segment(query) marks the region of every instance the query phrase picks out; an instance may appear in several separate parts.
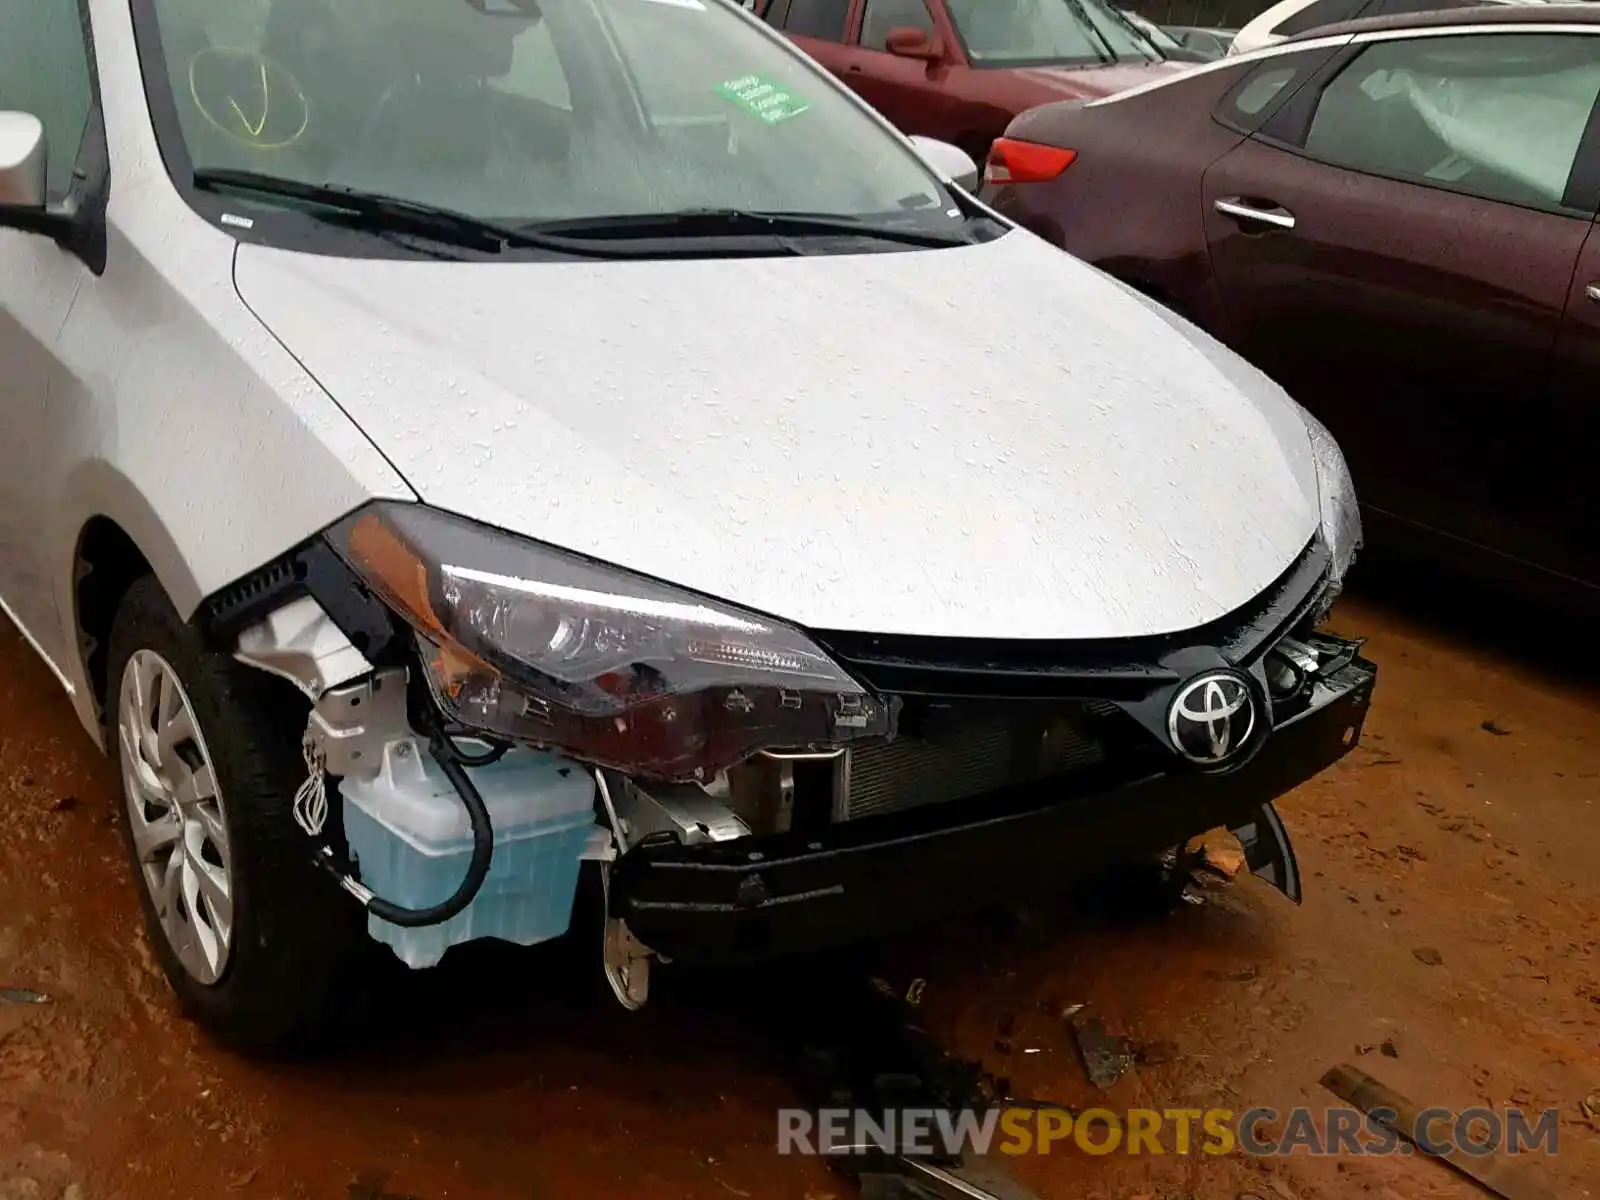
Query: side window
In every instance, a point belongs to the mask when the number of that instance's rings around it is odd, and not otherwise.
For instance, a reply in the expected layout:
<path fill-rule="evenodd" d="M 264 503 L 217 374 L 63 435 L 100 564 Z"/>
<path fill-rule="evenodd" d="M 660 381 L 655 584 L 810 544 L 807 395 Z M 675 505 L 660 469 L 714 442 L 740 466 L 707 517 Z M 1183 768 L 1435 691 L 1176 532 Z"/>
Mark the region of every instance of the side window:
<path fill-rule="evenodd" d="M 931 42 L 935 35 L 935 26 L 924 0 L 867 0 L 859 42 L 864 48 L 886 51 L 888 34 L 893 28 L 908 27 L 922 29 Z"/>
<path fill-rule="evenodd" d="M 1214 111 L 1214 116 L 1223 123 L 1243 132 L 1253 132 L 1265 122 L 1321 68 L 1336 51 L 1323 48 L 1273 57 L 1244 72 L 1237 82 L 1225 93 Z"/>
<path fill-rule="evenodd" d="M 1276 26 L 1271 32 L 1279 37 L 1290 37 L 1309 30 L 1355 18 L 1367 4 L 1369 0 L 1314 0 L 1311 4 L 1290 16 Z"/>
<path fill-rule="evenodd" d="M 0 110 L 29 111 L 43 122 L 47 141 L 49 195 L 55 199 L 68 193 L 93 102 L 87 46 L 77 0 L 27 0 L 6 5 L 0 39 Z"/>
<path fill-rule="evenodd" d="M 1471 35 L 1376 43 L 1361 54 L 1324 88 L 1304 138 L 1304 151 L 1320 160 L 1364 172 L 1464 192 L 1487 199 L 1543 208 L 1560 208 L 1600 87 L 1600 37 L 1533 33 Z"/>
<path fill-rule="evenodd" d="M 778 0 L 769 16 L 770 22 L 790 34 L 834 41 L 843 41 L 846 20 L 849 10 L 849 0 L 786 0 Z"/>

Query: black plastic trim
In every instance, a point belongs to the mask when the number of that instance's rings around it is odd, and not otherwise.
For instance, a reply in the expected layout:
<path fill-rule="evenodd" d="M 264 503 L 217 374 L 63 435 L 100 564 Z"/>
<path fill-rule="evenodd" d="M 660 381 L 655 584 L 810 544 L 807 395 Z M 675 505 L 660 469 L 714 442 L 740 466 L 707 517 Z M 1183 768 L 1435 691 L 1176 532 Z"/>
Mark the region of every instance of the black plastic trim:
<path fill-rule="evenodd" d="M 394 659 L 405 645 L 397 619 L 319 535 L 207 597 L 197 610 L 196 621 L 211 644 L 229 649 L 242 631 L 294 599 L 309 596 L 316 599 L 334 623 L 367 659 L 377 665 Z"/>

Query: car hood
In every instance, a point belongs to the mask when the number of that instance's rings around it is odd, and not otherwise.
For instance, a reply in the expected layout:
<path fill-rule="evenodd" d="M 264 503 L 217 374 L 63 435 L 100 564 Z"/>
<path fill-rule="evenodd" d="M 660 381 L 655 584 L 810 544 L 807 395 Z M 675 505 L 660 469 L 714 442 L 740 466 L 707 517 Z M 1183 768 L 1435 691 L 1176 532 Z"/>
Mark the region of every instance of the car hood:
<path fill-rule="evenodd" d="M 1118 283 L 1019 230 L 986 244 L 952 249 L 757 259 L 599 262 L 455 263 L 321 257 L 241 244 L 234 273 L 242 299 L 321 383 L 429 504 L 813 628 L 957 637 L 1110 638 L 1190 629 L 1245 604 L 1274 580 L 1307 544 L 1318 524 L 1317 484 L 1304 422 L 1279 389 L 1188 325 L 1166 321 Z"/>
<path fill-rule="evenodd" d="M 1009 73 L 1043 95 L 1040 103 L 1066 99 L 1098 99 L 1147 84 L 1194 67 L 1194 63 L 1169 60 L 1159 62 L 1100 65 L 1015 68 Z"/>

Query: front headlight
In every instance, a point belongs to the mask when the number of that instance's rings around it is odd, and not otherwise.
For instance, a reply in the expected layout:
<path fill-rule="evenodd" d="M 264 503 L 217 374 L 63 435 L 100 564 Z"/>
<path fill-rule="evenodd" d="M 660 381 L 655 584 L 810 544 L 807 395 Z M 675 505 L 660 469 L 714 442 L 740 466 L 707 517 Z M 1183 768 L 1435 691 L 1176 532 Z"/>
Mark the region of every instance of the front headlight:
<path fill-rule="evenodd" d="M 802 633 L 781 623 L 418 505 L 382 503 L 363 509 L 329 531 L 334 549 L 414 630 L 434 695 L 450 718 L 475 730 L 556 749 L 585 761 L 663 780 L 707 779 L 763 749 L 815 749 L 890 732 L 890 713 Z"/>
<path fill-rule="evenodd" d="M 1322 536 L 1331 556 L 1330 585 L 1323 604 L 1330 605 L 1338 593 L 1363 541 L 1362 523 L 1353 483 L 1342 452 L 1332 435 L 1315 417 L 1301 407 L 1312 449 L 1319 492 Z"/>

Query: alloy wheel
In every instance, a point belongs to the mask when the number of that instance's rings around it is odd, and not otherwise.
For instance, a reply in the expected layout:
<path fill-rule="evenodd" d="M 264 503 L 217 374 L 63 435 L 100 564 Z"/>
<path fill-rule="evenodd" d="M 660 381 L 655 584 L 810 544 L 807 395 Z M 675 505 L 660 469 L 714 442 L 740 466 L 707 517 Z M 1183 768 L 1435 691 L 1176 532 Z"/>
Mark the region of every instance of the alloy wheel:
<path fill-rule="evenodd" d="M 164 933 L 181 965 L 198 983 L 211 986 L 221 979 L 229 961 L 234 923 L 234 884 L 223 798 L 193 706 L 172 666 L 156 652 L 142 648 L 131 656 L 123 672 L 119 694 L 118 729 L 125 796 L 132 839 L 141 876 Z"/>

